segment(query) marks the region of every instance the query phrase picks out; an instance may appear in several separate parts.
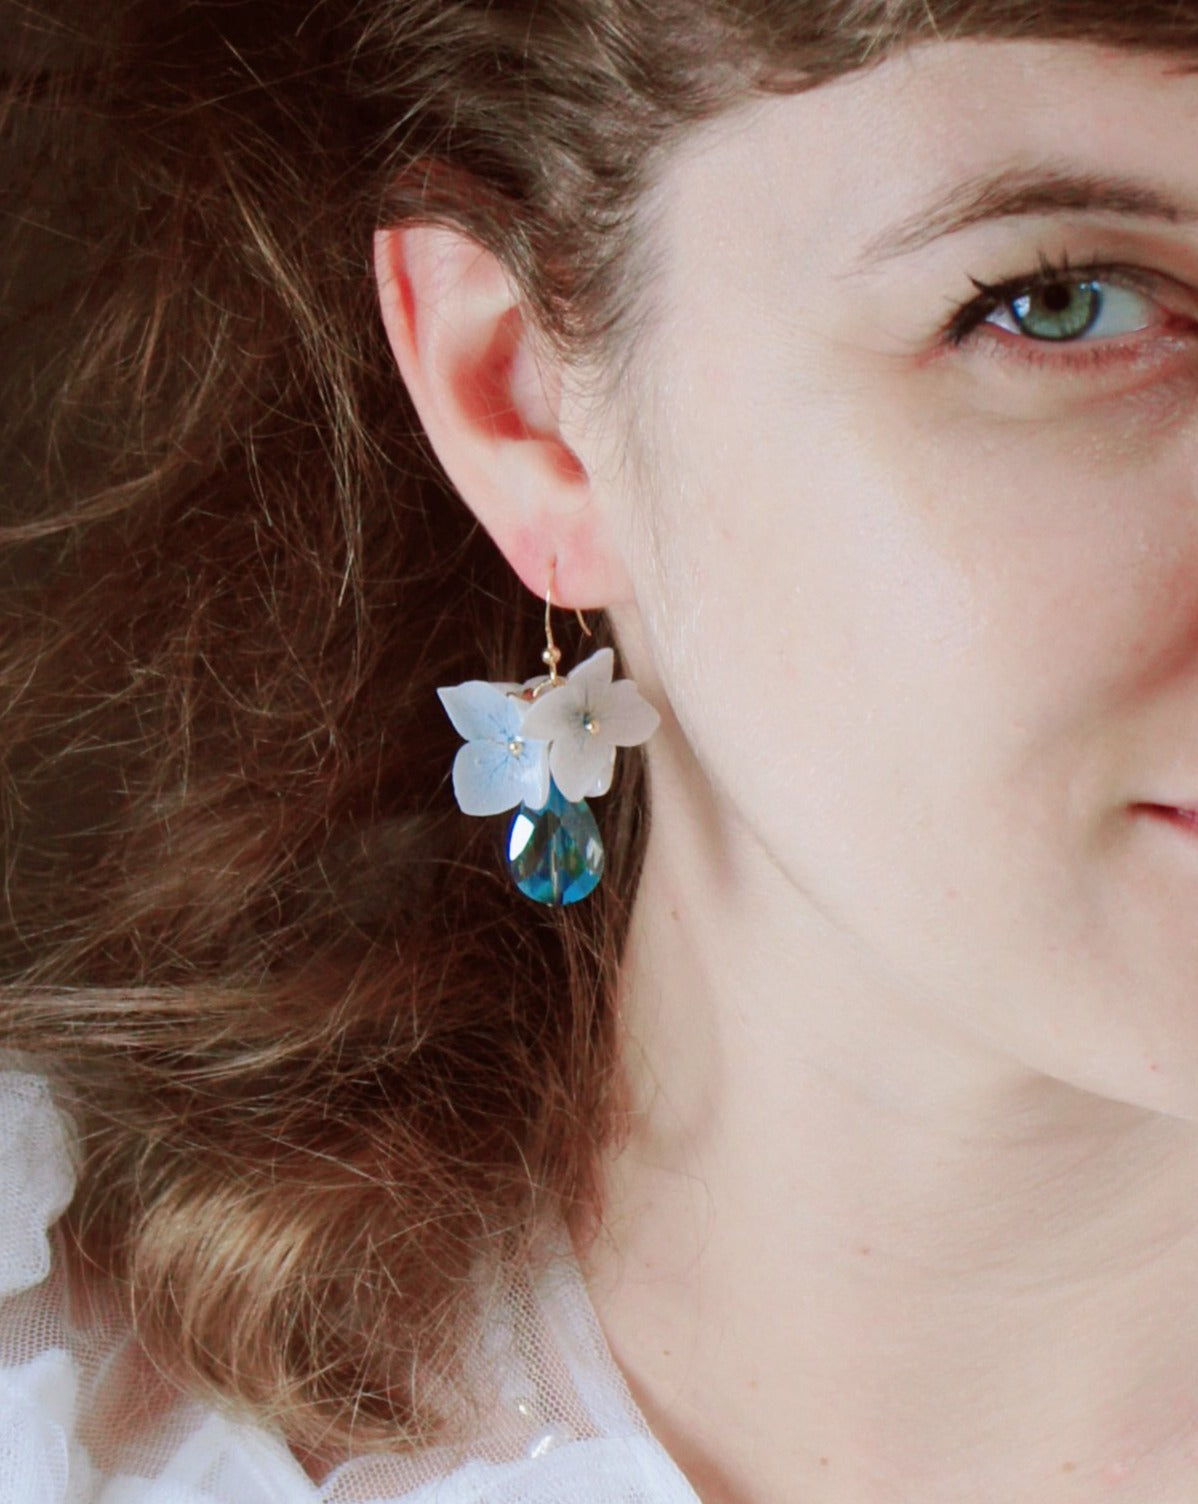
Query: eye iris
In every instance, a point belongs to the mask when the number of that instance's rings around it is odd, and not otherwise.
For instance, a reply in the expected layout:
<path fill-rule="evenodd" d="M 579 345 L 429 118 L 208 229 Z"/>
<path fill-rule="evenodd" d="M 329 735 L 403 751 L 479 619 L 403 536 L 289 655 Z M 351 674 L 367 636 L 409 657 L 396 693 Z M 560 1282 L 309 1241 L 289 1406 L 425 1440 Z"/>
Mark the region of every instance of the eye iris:
<path fill-rule="evenodd" d="M 1034 291 L 1012 299 L 1010 305 L 1011 312 L 1020 330 L 1034 338 L 1048 340 L 1062 340 L 1073 339 L 1086 332 L 1095 324 L 1102 310 L 1102 295 L 1098 284 L 1091 281 L 1058 281 L 1045 284 Z"/>

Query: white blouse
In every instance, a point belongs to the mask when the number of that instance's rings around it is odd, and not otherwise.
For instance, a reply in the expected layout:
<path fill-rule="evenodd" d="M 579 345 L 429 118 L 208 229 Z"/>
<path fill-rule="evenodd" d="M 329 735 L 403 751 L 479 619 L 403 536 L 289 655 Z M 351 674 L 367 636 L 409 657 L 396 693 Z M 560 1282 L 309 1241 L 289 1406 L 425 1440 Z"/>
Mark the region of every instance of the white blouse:
<path fill-rule="evenodd" d="M 603 1340 L 576 1264 L 566 1253 L 541 1280 L 508 1303 L 487 1330 L 487 1368 L 495 1372 L 494 1403 L 468 1447 L 350 1458 L 316 1484 L 277 1434 L 181 1395 L 155 1373 L 118 1310 L 72 1299 L 53 1255 L 54 1223 L 68 1204 L 74 1183 L 71 1133 L 41 1077 L 18 1070 L 0 1068 L 0 1504 L 397 1504 L 698 1504 L 697 1496 L 640 1416 Z"/>

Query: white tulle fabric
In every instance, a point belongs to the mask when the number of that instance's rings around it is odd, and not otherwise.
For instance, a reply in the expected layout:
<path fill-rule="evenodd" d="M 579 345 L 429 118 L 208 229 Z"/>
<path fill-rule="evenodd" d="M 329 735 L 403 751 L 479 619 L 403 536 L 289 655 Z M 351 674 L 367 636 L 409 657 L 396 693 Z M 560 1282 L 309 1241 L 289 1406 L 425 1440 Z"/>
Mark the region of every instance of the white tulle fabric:
<path fill-rule="evenodd" d="M 68 1290 L 54 1255 L 54 1222 L 68 1204 L 74 1181 L 72 1136 L 41 1077 L 0 1063 L 0 1504 L 395 1504 L 697 1504 L 696 1495 L 643 1422 L 605 1346 L 576 1267 L 566 1254 L 536 1286 L 520 1293 L 497 1315 L 486 1336 L 495 1398 L 475 1440 L 465 1449 L 351 1458 L 327 1470 L 302 1466 L 278 1437 L 181 1396 L 154 1373 L 116 1308 Z"/>

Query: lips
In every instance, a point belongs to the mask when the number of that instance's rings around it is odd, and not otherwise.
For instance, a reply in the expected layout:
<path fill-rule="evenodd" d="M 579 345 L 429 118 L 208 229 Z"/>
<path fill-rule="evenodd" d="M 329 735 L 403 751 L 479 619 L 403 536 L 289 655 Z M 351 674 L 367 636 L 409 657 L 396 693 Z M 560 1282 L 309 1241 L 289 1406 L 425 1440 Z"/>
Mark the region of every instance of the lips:
<path fill-rule="evenodd" d="M 1133 811 L 1155 817 L 1192 830 L 1198 835 L 1198 806 L 1192 807 L 1153 803 L 1139 803 L 1133 806 Z"/>

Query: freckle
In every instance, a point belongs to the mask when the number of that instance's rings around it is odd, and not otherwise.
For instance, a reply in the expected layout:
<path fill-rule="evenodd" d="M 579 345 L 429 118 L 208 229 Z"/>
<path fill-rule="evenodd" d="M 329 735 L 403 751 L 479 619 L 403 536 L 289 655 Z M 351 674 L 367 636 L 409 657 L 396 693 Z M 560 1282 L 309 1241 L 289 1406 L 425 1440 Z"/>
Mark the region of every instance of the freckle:
<path fill-rule="evenodd" d="M 860 1246 L 859 1252 L 863 1255 L 871 1255 L 872 1249 L 870 1245 Z"/>
<path fill-rule="evenodd" d="M 820 1456 L 819 1462 L 821 1466 L 828 1466 L 829 1459 L 825 1456 Z"/>
<path fill-rule="evenodd" d="M 1077 1464 L 1071 1461 L 1067 1461 L 1062 1464 L 1061 1472 L 1070 1472 L 1076 1469 Z"/>
<path fill-rule="evenodd" d="M 749 1381 L 748 1386 L 750 1390 L 755 1391 L 759 1388 L 759 1380 L 753 1379 Z"/>
<path fill-rule="evenodd" d="M 668 1357 L 672 1356 L 672 1350 L 668 1349 L 662 1349 L 662 1357 Z"/>

